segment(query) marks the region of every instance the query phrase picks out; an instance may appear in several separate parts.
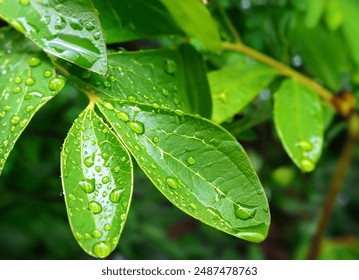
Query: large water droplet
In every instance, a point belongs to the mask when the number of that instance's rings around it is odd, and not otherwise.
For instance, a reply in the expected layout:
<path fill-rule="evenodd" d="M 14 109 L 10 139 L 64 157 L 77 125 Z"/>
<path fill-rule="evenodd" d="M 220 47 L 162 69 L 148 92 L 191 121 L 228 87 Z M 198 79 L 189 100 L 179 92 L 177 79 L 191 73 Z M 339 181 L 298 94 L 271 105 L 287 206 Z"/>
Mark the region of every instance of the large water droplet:
<path fill-rule="evenodd" d="M 136 121 L 131 121 L 127 122 L 128 127 L 136 133 L 139 134 L 143 134 L 144 132 L 144 124 L 140 122 Z"/>
<path fill-rule="evenodd" d="M 95 180 L 93 179 L 90 180 L 80 181 L 79 184 L 82 189 L 87 193 L 91 193 L 94 192 L 95 188 Z"/>
<path fill-rule="evenodd" d="M 117 113 L 118 118 L 123 121 L 126 122 L 128 122 L 130 118 L 129 119 L 129 115 L 125 112 L 119 111 Z"/>
<path fill-rule="evenodd" d="M 63 76 L 58 76 L 60 77 L 54 77 L 49 83 L 49 89 L 53 91 L 55 91 L 57 92 L 61 90 L 65 84 L 65 82 L 64 78 L 61 77 Z"/>
<path fill-rule="evenodd" d="M 169 74 L 174 74 L 176 70 L 176 64 L 173 60 L 169 59 L 166 59 L 163 64 L 163 67 L 166 73 L 167 72 Z"/>
<path fill-rule="evenodd" d="M 112 190 L 109 197 L 110 197 L 110 201 L 114 203 L 118 203 L 120 200 L 122 194 L 122 190 L 118 189 L 113 189 L 115 190 Z"/>
<path fill-rule="evenodd" d="M 105 184 L 107 184 L 110 180 L 111 179 L 107 176 L 104 176 L 102 179 L 102 183 Z"/>
<path fill-rule="evenodd" d="M 35 79 L 32 77 L 28 76 L 25 80 L 25 84 L 29 86 L 35 84 Z"/>
<path fill-rule="evenodd" d="M 52 74 L 53 73 L 49 70 L 45 70 L 47 71 L 44 71 L 43 75 L 45 78 L 49 78 Z"/>
<path fill-rule="evenodd" d="M 101 212 L 102 211 L 102 207 L 101 204 L 96 201 L 91 201 L 90 203 L 89 201 L 88 207 L 90 210 L 91 211 L 95 214 L 97 214 Z"/>
<path fill-rule="evenodd" d="M 22 77 L 18 76 L 14 78 L 14 83 L 18 84 L 22 82 Z"/>
<path fill-rule="evenodd" d="M 313 148 L 313 146 L 311 142 L 307 141 L 301 141 L 295 144 L 300 147 L 303 151 L 311 151 Z"/>
<path fill-rule="evenodd" d="M 41 61 L 40 60 L 38 57 L 30 57 L 28 60 L 28 65 L 32 67 L 35 67 L 39 65 Z"/>
<path fill-rule="evenodd" d="M 104 225 L 104 229 L 105 231 L 109 231 L 111 229 L 111 225 L 107 223 L 107 224 Z"/>
<path fill-rule="evenodd" d="M 102 232 L 100 230 L 96 229 L 92 232 L 93 237 L 97 238 L 98 239 L 102 237 Z"/>
<path fill-rule="evenodd" d="M 99 242 L 94 244 L 93 251 L 96 257 L 100 258 L 104 258 L 108 256 L 111 252 L 111 248 L 110 245 L 106 242 Z"/>
<path fill-rule="evenodd" d="M 85 158 L 84 160 L 84 164 L 88 167 L 92 167 L 94 164 L 95 157 L 95 153 L 92 154 L 92 155 Z"/>
<path fill-rule="evenodd" d="M 85 28 L 87 31 L 91 31 L 95 29 L 95 25 L 93 21 L 89 21 L 85 23 Z"/>
<path fill-rule="evenodd" d="M 20 121 L 20 117 L 18 116 L 13 116 L 11 120 L 11 123 L 14 125 L 18 124 Z"/>
<path fill-rule="evenodd" d="M 303 161 L 302 159 L 300 163 L 301 165 L 301 169 L 305 172 L 310 172 L 314 170 L 315 166 L 315 164 L 309 159 L 303 159 Z"/>
<path fill-rule="evenodd" d="M 19 86 L 15 87 L 14 86 L 13 92 L 16 94 L 21 92 L 22 88 Z"/>
<path fill-rule="evenodd" d="M 178 183 L 176 179 L 171 177 L 167 177 L 166 180 L 165 180 L 169 187 L 174 188 L 174 189 L 178 187 Z"/>
<path fill-rule="evenodd" d="M 256 208 L 249 208 L 238 206 L 237 206 L 235 211 L 235 215 L 240 219 L 243 220 L 247 220 L 254 217 L 256 213 Z"/>
<path fill-rule="evenodd" d="M 186 159 L 188 160 L 186 160 L 188 164 L 193 165 L 196 163 L 196 159 L 193 157 L 191 156 Z"/>

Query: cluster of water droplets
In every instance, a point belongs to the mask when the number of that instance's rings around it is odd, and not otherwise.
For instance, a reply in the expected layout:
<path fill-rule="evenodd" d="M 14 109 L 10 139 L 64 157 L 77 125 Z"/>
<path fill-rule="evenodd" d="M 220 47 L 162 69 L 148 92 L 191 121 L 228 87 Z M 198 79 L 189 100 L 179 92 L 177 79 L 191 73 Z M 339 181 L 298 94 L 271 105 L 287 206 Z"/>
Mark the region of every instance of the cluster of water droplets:
<path fill-rule="evenodd" d="M 302 154 L 302 160 L 301 158 L 300 163 L 301 169 L 305 172 L 309 172 L 313 171 L 315 167 L 315 163 L 314 161 L 318 156 L 319 155 L 322 144 L 322 142 L 319 137 L 311 137 L 309 141 L 305 140 L 301 141 L 295 143 L 295 146 L 299 148 Z"/>

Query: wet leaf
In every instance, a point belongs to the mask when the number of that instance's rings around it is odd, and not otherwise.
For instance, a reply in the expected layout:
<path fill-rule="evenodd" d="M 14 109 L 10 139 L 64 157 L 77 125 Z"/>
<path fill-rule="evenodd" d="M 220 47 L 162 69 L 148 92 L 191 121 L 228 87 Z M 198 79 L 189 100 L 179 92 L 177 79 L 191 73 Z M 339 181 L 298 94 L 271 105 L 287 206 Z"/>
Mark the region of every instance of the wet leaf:
<path fill-rule="evenodd" d="M 3 0 L 0 6 L 0 16 L 15 28 L 24 34 L 33 41 L 45 51 L 51 54 L 69 61 L 83 67 L 102 74 L 106 74 L 107 69 L 106 48 L 103 37 L 100 24 L 95 11 L 90 0 L 66 1 L 57 0 L 47 1 L 43 1 L 29 0 L 23 1 Z"/>
<path fill-rule="evenodd" d="M 181 30 L 171 18 L 169 13 L 161 2 L 157 0 L 120 0 L 110 0 L 106 1 L 100 0 L 93 0 L 94 5 L 99 12 L 99 16 L 107 43 L 114 43 L 155 37 L 161 35 L 171 35 L 175 34 L 184 35 Z M 155 19 L 149 24 L 148 19 Z"/>
<path fill-rule="evenodd" d="M 94 257 L 103 258 L 107 257 L 116 247 L 127 217 L 132 194 L 132 165 L 129 155 L 117 138 L 92 109 L 86 109 L 75 121 L 65 141 L 61 155 L 61 168 L 63 188 L 68 216 L 73 234 L 83 250 Z"/>
<path fill-rule="evenodd" d="M 263 64 L 251 61 L 242 56 L 241 60 L 215 71 L 210 72 L 208 76 L 213 102 L 213 107 L 212 120 L 217 123 L 221 123 L 231 118 L 238 113 L 250 103 L 260 92 L 266 88 L 278 73 L 273 69 Z"/>
<path fill-rule="evenodd" d="M 281 83 L 281 86 L 275 94 L 274 113 L 275 126 L 281 141 L 286 151 L 296 165 L 304 172 L 309 172 L 313 171 L 321 153 L 323 142 L 323 133 L 324 129 L 321 102 L 317 95 L 293 79 L 288 79 Z"/>
<path fill-rule="evenodd" d="M 61 90 L 65 83 L 64 78 L 56 75 L 54 68 L 45 54 L 32 43 L 17 32 L 8 28 L 0 30 L 0 48 L 1 52 L 0 59 L 0 149 L 0 174 L 4 166 L 5 162 L 9 155 L 17 140 L 36 112 L 54 96 Z"/>
<path fill-rule="evenodd" d="M 162 49 L 149 51 L 114 53 L 108 55 L 108 60 L 109 66 L 108 75 L 104 77 L 88 71 L 81 71 L 76 67 L 69 68 L 69 72 L 75 75 L 71 78 L 80 88 L 95 92 L 98 96 L 143 103 L 154 105 L 155 107 L 164 106 L 189 112 L 202 114 L 208 118 L 210 115 L 210 107 L 211 103 L 208 83 L 204 66 L 202 56 L 189 46 L 184 46 L 184 51 Z M 74 76 L 80 72 L 80 79 Z"/>
<path fill-rule="evenodd" d="M 227 233 L 249 241 L 259 242 L 265 239 L 270 221 L 268 205 L 264 191 L 254 170 L 248 158 L 240 144 L 228 133 L 218 126 L 205 119 L 186 114 L 181 111 L 163 108 L 158 109 L 153 106 L 108 99 L 98 99 L 97 104 L 100 110 L 127 148 L 132 154 L 140 166 L 156 187 L 178 208 L 202 222 Z"/>

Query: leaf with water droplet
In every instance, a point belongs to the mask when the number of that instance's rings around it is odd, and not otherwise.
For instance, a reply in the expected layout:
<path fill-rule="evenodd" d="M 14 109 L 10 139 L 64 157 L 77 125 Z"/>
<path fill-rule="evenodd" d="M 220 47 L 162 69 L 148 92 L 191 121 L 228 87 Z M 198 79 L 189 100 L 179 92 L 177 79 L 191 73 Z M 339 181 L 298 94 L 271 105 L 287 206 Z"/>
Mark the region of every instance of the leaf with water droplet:
<path fill-rule="evenodd" d="M 268 210 L 268 203 L 263 189 L 248 158 L 240 144 L 227 132 L 220 127 L 205 119 L 184 113 L 178 114 L 174 109 L 162 108 L 154 110 L 153 106 L 141 104 L 133 104 L 127 101 L 122 101 L 98 98 L 96 103 L 102 113 L 134 157 L 141 168 L 157 188 L 176 206 L 186 213 L 208 225 L 243 239 L 255 242 L 263 241 L 267 234 L 270 221 L 270 216 Z M 126 112 L 131 121 L 142 122 L 144 127 L 143 133 L 137 133 L 126 125 L 118 126 L 117 111 Z M 113 109 L 109 110 L 104 104 L 111 102 Z"/>
<path fill-rule="evenodd" d="M 56 77 L 55 69 L 45 54 L 40 51 L 32 42 L 25 38 L 20 33 L 8 28 L 4 28 L 0 30 L 0 48 L 5 50 L 12 46 L 12 49 L 0 57 L 0 74 L 1 78 L 0 89 L 0 112 L 5 112 L 0 114 L 0 123 L 3 124 L 2 131 L 0 135 L 0 149 L 3 149 L 4 143 L 7 143 L 7 147 L 8 153 L 0 153 L 0 174 L 7 158 L 18 138 L 36 112 L 54 96 L 60 91 L 62 87 L 58 87 L 54 90 L 50 90 L 48 87 L 49 80 Z M 50 75 L 46 78 L 43 77 L 43 71 L 48 71 Z"/>
<path fill-rule="evenodd" d="M 119 140 L 115 135 L 95 112 L 87 108 L 79 117 L 71 128 L 61 153 L 61 167 L 63 190 L 71 228 L 75 236 L 80 235 L 86 237 L 76 240 L 87 254 L 100 258 L 105 258 L 116 248 L 117 243 L 108 243 L 107 240 L 119 240 L 128 213 L 132 192 L 132 164 L 127 150 L 123 148 Z M 113 190 L 109 193 L 103 187 Z"/>
<path fill-rule="evenodd" d="M 127 100 L 131 102 L 138 102 L 153 105 L 157 110 L 160 106 L 164 106 L 203 116 L 209 118 L 211 117 L 211 99 L 205 66 L 202 55 L 190 45 L 186 44 L 181 46 L 179 50 L 170 50 L 166 49 L 136 52 L 116 53 L 112 53 L 108 55 L 108 65 L 109 63 L 108 75 L 110 78 L 95 74 L 90 76 L 76 75 L 80 72 L 79 68 L 73 65 L 64 65 L 75 80 L 77 84 L 83 88 L 89 88 L 97 95 L 101 97 L 109 97 L 121 100 Z"/>
<path fill-rule="evenodd" d="M 157 0 L 129 0 L 113 1 L 93 0 L 94 5 L 99 12 L 99 17 L 103 28 L 107 43 L 114 43 L 132 41 L 130 40 L 146 39 L 156 37 L 160 35 L 172 35 L 176 34 L 184 36 L 181 30 L 171 18 L 169 13 L 161 2 Z M 157 24 L 148 24 L 148 19 L 155 19 Z"/>
<path fill-rule="evenodd" d="M 107 71 L 107 64 L 106 47 L 98 17 L 91 0 L 64 1 L 54 0 L 49 5 L 48 1 L 34 1 L 23 0 L 19 1 L 4 1 L 0 7 L 0 16 L 10 24 L 38 45 L 46 52 L 63 59 L 95 72 L 105 75 Z M 27 62 L 33 67 L 38 65 L 36 59 L 31 59 Z M 29 3 L 23 6 L 22 2 Z M 91 28 L 88 27 L 91 23 Z"/>
<path fill-rule="evenodd" d="M 323 137 L 324 129 L 322 107 L 320 99 L 316 94 L 293 79 L 288 79 L 283 81 L 280 87 L 275 94 L 274 105 L 274 119 L 277 132 L 282 143 L 286 151 L 295 164 L 304 172 L 310 172 L 314 170 L 316 164 L 320 157 L 323 143 Z"/>

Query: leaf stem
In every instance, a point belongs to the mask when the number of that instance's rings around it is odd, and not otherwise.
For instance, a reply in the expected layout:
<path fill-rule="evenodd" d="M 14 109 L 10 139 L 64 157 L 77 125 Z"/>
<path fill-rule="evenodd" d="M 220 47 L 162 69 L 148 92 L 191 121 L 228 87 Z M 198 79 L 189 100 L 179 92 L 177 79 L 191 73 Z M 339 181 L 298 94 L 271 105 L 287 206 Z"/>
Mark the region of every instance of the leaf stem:
<path fill-rule="evenodd" d="M 295 79 L 307 87 L 315 92 L 327 102 L 332 105 L 333 97 L 332 93 L 317 83 L 313 80 L 294 70 L 286 65 L 274 59 L 247 46 L 240 42 L 233 43 L 229 42 L 223 42 L 222 45 L 223 49 L 228 50 L 239 52 L 247 55 L 259 61 L 272 67 L 277 70 L 281 74 L 285 76 L 290 77 Z"/>
<path fill-rule="evenodd" d="M 322 209 L 317 229 L 311 243 L 307 257 L 310 260 L 317 259 L 319 254 L 323 237 L 328 223 L 330 219 L 332 210 L 336 201 L 338 195 L 344 183 L 345 177 L 349 167 L 354 154 L 356 143 L 355 139 L 353 137 L 349 136 L 341 153 L 340 159 L 338 163 L 330 184 L 324 205 Z"/>

